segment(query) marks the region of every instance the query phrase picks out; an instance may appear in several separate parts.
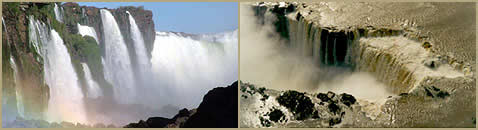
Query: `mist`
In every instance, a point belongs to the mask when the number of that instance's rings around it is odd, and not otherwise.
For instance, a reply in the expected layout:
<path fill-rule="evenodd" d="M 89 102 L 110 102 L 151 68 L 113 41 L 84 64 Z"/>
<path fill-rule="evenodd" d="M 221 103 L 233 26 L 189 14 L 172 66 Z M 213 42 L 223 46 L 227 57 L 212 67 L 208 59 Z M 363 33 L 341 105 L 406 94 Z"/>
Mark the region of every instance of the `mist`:
<path fill-rule="evenodd" d="M 274 15 L 267 11 L 265 15 L 265 21 L 263 25 L 259 23 L 257 18 L 254 14 L 252 7 L 246 4 L 241 4 L 240 14 L 240 25 L 241 29 L 240 34 L 241 39 L 240 50 L 240 77 L 241 81 L 255 84 L 261 87 L 278 90 L 293 90 L 311 93 L 324 92 L 331 91 L 337 93 L 348 93 L 361 99 L 374 100 L 382 99 L 386 98 L 392 94 L 383 83 L 378 82 L 371 74 L 365 72 L 353 72 L 350 67 L 320 66 L 320 61 L 314 61 L 311 57 L 303 56 L 300 49 L 287 47 L 287 41 L 282 38 L 276 33 L 272 23 L 276 20 Z"/>

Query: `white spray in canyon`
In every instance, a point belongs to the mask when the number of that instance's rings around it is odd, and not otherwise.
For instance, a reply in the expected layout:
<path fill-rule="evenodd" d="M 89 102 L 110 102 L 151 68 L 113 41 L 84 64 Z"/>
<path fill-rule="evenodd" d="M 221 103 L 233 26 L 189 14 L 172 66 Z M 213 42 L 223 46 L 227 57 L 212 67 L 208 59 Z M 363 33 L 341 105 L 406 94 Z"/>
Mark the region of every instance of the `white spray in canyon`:
<path fill-rule="evenodd" d="M 318 61 L 311 56 L 309 57 L 302 55 L 303 52 L 297 49 L 292 49 L 286 46 L 286 41 L 282 39 L 275 31 L 272 22 L 274 21 L 273 14 L 267 13 L 265 17 L 266 21 L 265 25 L 260 25 L 256 22 L 256 18 L 251 10 L 250 6 L 241 6 L 241 45 L 240 49 L 241 53 L 241 61 L 240 68 L 242 81 L 251 83 L 273 89 L 282 90 L 296 90 L 304 92 L 323 92 L 332 91 L 338 93 L 348 93 L 362 99 L 366 99 L 375 100 L 387 98 L 391 94 L 386 88 L 386 86 L 377 81 L 374 77 L 367 73 L 352 72 L 349 68 L 344 67 L 326 66 L 319 67 Z"/>

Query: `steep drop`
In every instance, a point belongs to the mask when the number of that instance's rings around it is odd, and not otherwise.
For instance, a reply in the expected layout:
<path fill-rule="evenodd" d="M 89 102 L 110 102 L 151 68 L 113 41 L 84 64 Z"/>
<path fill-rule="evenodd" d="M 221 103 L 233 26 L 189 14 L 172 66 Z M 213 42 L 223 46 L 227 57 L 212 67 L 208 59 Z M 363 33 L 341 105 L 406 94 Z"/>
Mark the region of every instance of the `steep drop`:
<path fill-rule="evenodd" d="M 117 23 L 113 15 L 109 11 L 105 9 L 100 9 L 102 21 L 105 46 L 105 63 L 103 68 L 105 68 L 105 79 L 112 83 L 114 87 L 114 96 L 117 102 L 126 104 L 133 103 L 136 99 L 135 79 L 132 68 L 128 50 L 125 44 L 124 40 Z"/>

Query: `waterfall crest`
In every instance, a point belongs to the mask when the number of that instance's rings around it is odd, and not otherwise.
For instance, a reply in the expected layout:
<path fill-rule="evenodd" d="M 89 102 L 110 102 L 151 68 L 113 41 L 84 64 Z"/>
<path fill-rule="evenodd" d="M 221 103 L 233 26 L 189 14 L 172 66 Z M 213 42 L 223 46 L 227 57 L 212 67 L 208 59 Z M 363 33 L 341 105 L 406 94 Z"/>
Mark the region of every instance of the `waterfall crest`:
<path fill-rule="evenodd" d="M 105 9 L 100 10 L 104 34 L 105 50 L 105 63 L 103 68 L 105 68 L 105 77 L 109 82 L 113 84 L 114 96 L 117 102 L 126 104 L 133 103 L 136 99 L 135 79 L 132 68 L 128 50 L 118 25 L 113 15 L 109 11 Z"/>

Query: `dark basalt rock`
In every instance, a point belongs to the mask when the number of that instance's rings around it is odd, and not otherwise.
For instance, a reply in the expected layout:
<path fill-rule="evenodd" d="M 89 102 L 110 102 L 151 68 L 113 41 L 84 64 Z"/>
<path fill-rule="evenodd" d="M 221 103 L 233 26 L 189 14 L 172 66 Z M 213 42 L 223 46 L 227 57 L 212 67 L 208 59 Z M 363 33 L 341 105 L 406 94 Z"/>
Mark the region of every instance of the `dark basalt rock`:
<path fill-rule="evenodd" d="M 329 126 L 333 126 L 337 124 L 341 123 L 342 119 L 343 118 L 333 118 L 329 120 Z"/>
<path fill-rule="evenodd" d="M 196 113 L 189 118 L 184 125 L 184 127 L 189 128 L 237 128 L 238 126 L 238 110 L 237 112 L 238 104 L 238 97 L 237 92 L 238 82 L 236 81 L 231 85 L 227 87 L 221 87 L 215 88 L 207 93 L 204 97 L 202 102 L 199 106 Z"/>
<path fill-rule="evenodd" d="M 318 97 L 321 101 L 322 102 L 327 102 L 331 99 L 329 98 L 328 98 L 327 94 L 321 93 L 320 92 L 317 96 L 317 99 Z"/>
<path fill-rule="evenodd" d="M 304 95 L 306 94 L 295 91 L 291 90 L 290 90 L 285 92 L 275 99 L 279 102 L 280 105 L 284 106 L 290 110 L 296 117 L 297 120 L 303 120 L 308 118 L 312 115 L 313 111 L 314 104 L 312 103 L 310 98 Z"/>
<path fill-rule="evenodd" d="M 340 107 L 338 105 L 334 103 L 330 103 L 328 106 L 329 111 L 334 112 L 332 113 L 337 114 L 338 111 L 340 111 Z"/>
<path fill-rule="evenodd" d="M 281 120 L 285 117 L 284 113 L 280 110 L 276 109 L 272 110 L 268 115 L 270 120 L 276 122 L 277 122 Z"/>
<path fill-rule="evenodd" d="M 265 119 L 262 117 L 259 118 L 262 126 L 269 127 L 271 126 L 271 122 L 269 120 Z"/>
<path fill-rule="evenodd" d="M 341 93 L 341 97 L 340 101 L 344 104 L 350 107 L 352 104 L 355 104 L 356 100 L 353 96 L 345 93 L 343 93 L 342 95 Z"/>
<path fill-rule="evenodd" d="M 447 97 L 451 95 L 447 92 L 435 87 L 436 86 L 426 86 L 425 88 L 424 86 L 425 94 L 428 96 L 433 98 L 437 97 L 442 98 L 442 99 Z"/>

